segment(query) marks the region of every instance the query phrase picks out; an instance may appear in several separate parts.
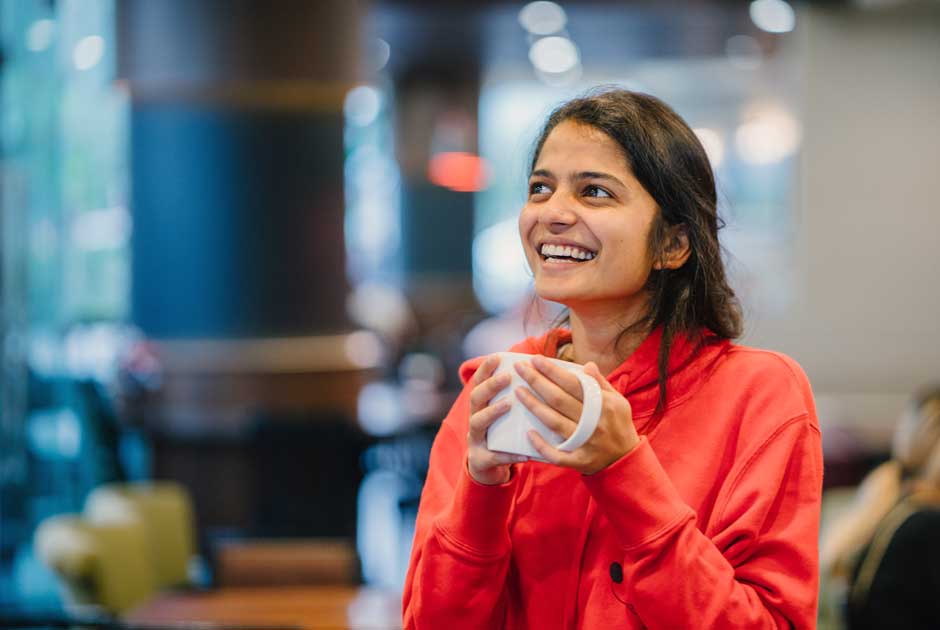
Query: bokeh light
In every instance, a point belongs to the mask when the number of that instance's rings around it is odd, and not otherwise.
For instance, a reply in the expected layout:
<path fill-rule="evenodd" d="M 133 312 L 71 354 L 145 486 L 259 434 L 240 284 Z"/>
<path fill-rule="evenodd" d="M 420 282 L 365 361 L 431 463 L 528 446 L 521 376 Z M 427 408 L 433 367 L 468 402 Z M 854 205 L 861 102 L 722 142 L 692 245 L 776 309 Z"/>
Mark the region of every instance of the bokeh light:
<path fill-rule="evenodd" d="M 75 68 L 81 71 L 89 70 L 97 65 L 103 57 L 105 45 L 104 40 L 101 36 L 95 35 L 82 38 L 75 46 L 73 52 L 73 61 Z"/>
<path fill-rule="evenodd" d="M 542 72 L 552 74 L 560 74 L 571 70 L 579 64 L 580 56 L 577 46 L 568 38 L 557 36 L 541 38 L 533 44 L 529 52 L 529 58 L 536 69 Z"/>
<path fill-rule="evenodd" d="M 473 192 L 481 190 L 486 187 L 489 174 L 489 170 L 485 160 L 477 155 L 465 152 L 444 152 L 432 156 L 429 162 L 428 173 L 428 179 L 436 185 L 460 192 Z"/>
<path fill-rule="evenodd" d="M 478 299 L 483 307 L 491 313 L 499 313 L 518 304 L 527 294 L 531 286 L 531 276 L 520 240 L 516 219 L 512 218 L 500 222 L 481 231 L 474 239 L 472 252 L 474 289 Z"/>
<path fill-rule="evenodd" d="M 28 29 L 26 39 L 26 45 L 28 49 L 34 52 L 40 52 L 46 50 L 51 46 L 55 32 L 55 24 L 53 20 L 47 19 L 42 19 L 34 22 Z"/>
<path fill-rule="evenodd" d="M 380 365 L 384 357 L 384 348 L 381 339 L 372 331 L 361 330 L 349 334 L 345 341 L 345 353 L 350 362 L 354 365 L 361 368 L 373 368 Z"/>
<path fill-rule="evenodd" d="M 742 160 L 756 164 L 769 164 L 777 162 L 793 154 L 799 146 L 801 139 L 801 129 L 799 124 L 788 111 L 776 104 L 757 104 L 747 107 L 742 118 L 744 122 L 737 129 L 735 135 L 735 147 Z"/>
<path fill-rule="evenodd" d="M 380 92 L 372 86 L 359 86 L 349 91 L 346 97 L 344 105 L 344 112 L 348 121 L 356 126 L 363 127 L 367 126 L 376 120 L 381 109 L 382 100 Z"/>
<path fill-rule="evenodd" d="M 753 22 L 758 28 L 771 33 L 786 33 L 792 31 L 795 26 L 795 13 L 792 7 L 784 0 L 754 0 L 749 7 L 749 13 Z"/>
<path fill-rule="evenodd" d="M 547 1 L 536 1 L 526 5 L 520 10 L 518 18 L 520 25 L 533 35 L 543 36 L 553 34 L 563 30 L 567 22 L 567 17 L 563 8 L 556 3 Z"/>

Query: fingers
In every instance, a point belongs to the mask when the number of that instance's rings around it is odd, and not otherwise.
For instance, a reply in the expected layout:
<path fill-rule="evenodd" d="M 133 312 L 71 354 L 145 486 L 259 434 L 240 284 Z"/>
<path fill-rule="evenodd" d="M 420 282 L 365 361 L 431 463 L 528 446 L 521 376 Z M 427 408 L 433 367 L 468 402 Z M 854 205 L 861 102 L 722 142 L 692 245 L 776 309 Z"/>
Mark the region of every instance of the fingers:
<path fill-rule="evenodd" d="M 515 395 L 547 428 L 566 439 L 573 433 L 577 425 L 577 422 L 568 417 L 563 415 L 531 393 L 527 388 L 523 387 L 515 388 Z"/>
<path fill-rule="evenodd" d="M 573 373 L 542 356 L 533 356 L 532 365 L 549 380 L 553 382 L 571 397 L 578 401 L 582 400 L 582 389 L 581 384 L 577 376 Z"/>
<path fill-rule="evenodd" d="M 534 448 L 548 462 L 556 465 L 577 468 L 579 463 L 577 456 L 573 453 L 561 451 L 551 445 L 537 432 L 533 430 L 528 432 L 527 435 Z"/>
<path fill-rule="evenodd" d="M 492 398 L 511 383 L 511 375 L 506 372 L 489 377 L 478 384 L 473 389 L 470 396 L 470 408 L 471 414 L 475 413 L 488 405 Z"/>
<path fill-rule="evenodd" d="M 480 365 L 471 378 L 468 384 L 472 389 L 484 381 L 491 376 L 498 366 L 500 362 L 499 356 L 495 355 L 489 355 Z"/>
<path fill-rule="evenodd" d="M 505 483 L 511 478 L 510 465 L 528 461 L 528 457 L 520 455 L 490 451 L 481 446 L 469 448 L 467 464 L 470 475 L 479 483 L 490 485 L 496 485 Z"/>
<path fill-rule="evenodd" d="M 543 360 L 535 358 L 531 365 L 527 362 L 517 363 L 515 367 L 517 371 L 535 392 L 551 407 L 570 419 L 575 420 L 580 417 L 582 393 L 581 385 L 577 376 L 565 369 Z"/>
<path fill-rule="evenodd" d="M 472 414 L 469 419 L 469 424 L 468 439 L 471 443 L 476 444 L 485 442 L 485 435 L 488 428 L 511 408 L 511 402 L 507 397 L 491 405 L 486 407 Z"/>
<path fill-rule="evenodd" d="M 482 449 L 479 455 L 479 462 L 483 468 L 491 468 L 497 466 L 525 462 L 529 459 L 527 456 Z"/>

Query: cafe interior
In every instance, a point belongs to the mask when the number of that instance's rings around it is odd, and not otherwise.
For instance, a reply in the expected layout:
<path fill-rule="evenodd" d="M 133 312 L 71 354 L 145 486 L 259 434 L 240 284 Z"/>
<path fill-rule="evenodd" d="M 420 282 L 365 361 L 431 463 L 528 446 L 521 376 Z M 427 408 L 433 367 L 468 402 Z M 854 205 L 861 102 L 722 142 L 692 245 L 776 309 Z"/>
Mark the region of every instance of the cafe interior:
<path fill-rule="evenodd" d="M 506 349 L 550 324 L 558 308 L 535 300 L 515 221 L 526 195 L 527 163 L 539 126 L 554 106 L 597 85 L 614 85 L 658 96 L 676 109 L 697 133 L 717 175 L 726 262 L 745 313 L 745 344 L 786 352 L 804 367 L 814 390 L 824 449 L 823 550 L 854 533 L 842 527 L 875 469 L 892 460 L 896 428 L 913 394 L 940 381 L 940 3 L 931 0 L 526 2 L 505 0 L 277 0 L 0 0 L 0 627 L 401 628 L 401 598 L 431 443 L 461 387 L 457 369 L 466 359 Z M 846 577 L 833 570 L 820 579 L 819 628 L 843 629 Z"/>

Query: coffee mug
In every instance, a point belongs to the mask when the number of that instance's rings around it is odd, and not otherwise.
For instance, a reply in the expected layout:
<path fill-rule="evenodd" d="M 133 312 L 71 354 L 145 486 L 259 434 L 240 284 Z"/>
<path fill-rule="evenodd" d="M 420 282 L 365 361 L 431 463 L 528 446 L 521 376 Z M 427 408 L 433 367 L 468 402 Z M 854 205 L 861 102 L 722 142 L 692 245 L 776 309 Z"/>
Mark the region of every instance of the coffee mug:
<path fill-rule="evenodd" d="M 500 362 L 493 375 L 508 373 L 512 378 L 511 383 L 492 398 L 491 405 L 505 398 L 511 403 L 511 408 L 488 428 L 487 435 L 487 446 L 488 450 L 524 455 L 534 460 L 545 461 L 532 445 L 527 435 L 528 431 L 535 430 L 550 444 L 561 451 L 572 451 L 583 445 L 592 435 L 599 421 L 602 405 L 602 395 L 600 387 L 595 379 L 585 373 L 583 365 L 550 358 L 546 359 L 578 376 L 582 388 L 582 412 L 573 434 L 566 440 L 549 429 L 516 397 L 514 390 L 520 386 L 528 388 L 538 399 L 537 395 L 515 369 L 516 364 L 523 361 L 531 361 L 535 355 L 509 352 L 498 352 Z"/>

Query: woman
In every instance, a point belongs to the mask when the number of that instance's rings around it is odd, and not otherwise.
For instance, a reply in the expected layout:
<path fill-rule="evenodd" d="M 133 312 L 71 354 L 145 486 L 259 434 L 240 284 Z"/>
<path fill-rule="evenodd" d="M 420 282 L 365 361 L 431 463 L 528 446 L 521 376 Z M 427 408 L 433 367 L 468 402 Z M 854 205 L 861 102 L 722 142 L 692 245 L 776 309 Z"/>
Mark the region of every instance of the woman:
<path fill-rule="evenodd" d="M 581 410 L 579 382 L 538 355 L 558 357 L 582 364 L 603 389 L 604 403 L 599 425 L 589 442 L 571 453 L 559 452 L 533 433 L 529 437 L 548 465 L 486 450 L 486 430 L 508 407 L 488 403 L 509 381 L 494 375 L 497 357 L 469 361 L 460 368 L 466 387 L 444 421 L 432 449 L 430 471 L 422 497 L 403 601 L 406 628 L 669 628 L 807 628 L 815 625 L 817 578 L 817 537 L 822 468 L 819 432 L 809 385 L 798 365 L 783 355 L 730 344 L 741 328 L 739 311 L 720 259 L 714 178 L 704 150 L 692 131 L 669 107 L 651 96 L 610 89 L 566 103 L 550 116 L 537 142 L 531 166 L 528 199 L 519 217 L 520 234 L 540 297 L 568 306 L 568 326 L 512 348 L 534 356 L 518 370 L 540 398 L 519 390 L 513 404 L 524 404 L 560 436 L 570 435 Z"/>
<path fill-rule="evenodd" d="M 852 506 L 826 529 L 822 539 L 821 558 L 822 573 L 829 581 L 829 589 L 834 593 L 846 592 L 847 625 L 853 630 L 872 628 L 902 628 L 914 630 L 940 627 L 940 547 L 937 543 L 940 538 L 940 387 L 934 386 L 915 394 L 903 411 L 895 431 L 891 459 L 870 472 L 860 485 Z"/>

